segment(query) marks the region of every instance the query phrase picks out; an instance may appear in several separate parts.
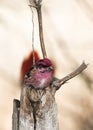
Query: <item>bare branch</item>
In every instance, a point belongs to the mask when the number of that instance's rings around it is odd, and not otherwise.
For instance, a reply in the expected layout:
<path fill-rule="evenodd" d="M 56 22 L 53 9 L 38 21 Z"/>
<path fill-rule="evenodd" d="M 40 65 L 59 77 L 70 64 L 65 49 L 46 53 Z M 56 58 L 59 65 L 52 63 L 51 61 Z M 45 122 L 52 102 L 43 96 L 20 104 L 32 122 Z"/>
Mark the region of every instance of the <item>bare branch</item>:
<path fill-rule="evenodd" d="M 83 70 L 87 68 L 87 65 L 83 62 L 76 70 L 69 74 L 65 77 L 61 79 L 60 80 L 61 85 L 65 83 L 67 81 L 80 74 Z"/>
<path fill-rule="evenodd" d="M 43 56 L 43 58 L 46 58 L 47 56 L 44 42 L 43 28 L 42 20 L 42 16 L 41 5 L 42 0 L 33 0 L 33 5 L 32 2 L 29 0 L 30 4 L 31 3 L 30 7 L 35 7 L 37 11 L 38 18 L 39 26 L 39 31 L 40 43 Z"/>
<path fill-rule="evenodd" d="M 37 10 L 38 17 L 39 27 L 39 35 L 40 39 L 41 49 L 43 54 L 43 58 L 46 58 L 47 56 L 45 48 L 44 39 L 43 33 L 43 29 L 42 18 L 41 5 L 40 5 L 36 8 Z"/>
<path fill-rule="evenodd" d="M 83 62 L 77 69 L 63 78 L 61 79 L 54 78 L 54 80 L 52 84 L 54 86 L 58 89 L 62 86 L 60 85 L 63 85 L 65 83 L 69 80 L 78 75 L 87 68 L 88 65 Z"/>

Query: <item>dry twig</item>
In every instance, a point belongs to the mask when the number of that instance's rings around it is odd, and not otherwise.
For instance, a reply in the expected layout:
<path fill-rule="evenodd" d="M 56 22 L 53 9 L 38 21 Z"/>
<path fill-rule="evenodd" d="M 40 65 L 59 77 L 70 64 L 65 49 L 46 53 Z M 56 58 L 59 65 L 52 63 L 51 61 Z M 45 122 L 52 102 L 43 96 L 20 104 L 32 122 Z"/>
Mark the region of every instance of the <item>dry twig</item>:
<path fill-rule="evenodd" d="M 58 90 L 61 86 L 62 85 L 68 81 L 69 80 L 78 75 L 87 68 L 88 65 L 87 64 L 86 65 L 84 61 L 78 68 L 63 78 L 61 79 L 54 78 L 54 80 L 52 84 L 52 85 L 56 87 L 57 89 Z"/>
<path fill-rule="evenodd" d="M 39 31 L 40 43 L 43 56 L 43 58 L 46 58 L 47 56 L 44 42 L 43 30 L 42 17 L 41 4 L 42 0 L 34 0 L 33 4 L 34 2 L 34 5 L 31 4 L 30 7 L 32 7 L 36 8 L 38 17 L 39 29 Z M 30 1 L 30 3 L 31 3 L 31 2 Z"/>

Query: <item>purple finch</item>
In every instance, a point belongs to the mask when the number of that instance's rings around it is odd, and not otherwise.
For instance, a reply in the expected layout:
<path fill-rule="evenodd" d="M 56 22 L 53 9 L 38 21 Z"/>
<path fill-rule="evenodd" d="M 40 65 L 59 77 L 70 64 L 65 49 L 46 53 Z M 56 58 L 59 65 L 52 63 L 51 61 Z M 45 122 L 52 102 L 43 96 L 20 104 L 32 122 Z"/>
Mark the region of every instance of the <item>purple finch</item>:
<path fill-rule="evenodd" d="M 53 76 L 53 71 L 54 71 L 52 63 L 49 59 L 45 58 L 46 59 L 42 59 L 38 60 L 28 73 L 25 75 L 24 80 L 24 85 L 30 86 L 36 89 L 42 88 L 41 89 L 45 88 L 49 86 L 52 80 Z"/>

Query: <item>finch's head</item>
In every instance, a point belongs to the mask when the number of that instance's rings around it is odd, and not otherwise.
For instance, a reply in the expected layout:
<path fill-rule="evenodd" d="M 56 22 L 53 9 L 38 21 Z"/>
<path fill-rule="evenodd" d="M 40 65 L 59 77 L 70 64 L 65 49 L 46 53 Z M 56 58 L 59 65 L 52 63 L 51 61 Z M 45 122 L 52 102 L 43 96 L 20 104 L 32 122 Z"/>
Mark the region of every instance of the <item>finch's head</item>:
<path fill-rule="evenodd" d="M 52 62 L 47 58 L 43 58 L 45 59 L 41 59 L 36 62 L 36 68 L 40 70 L 40 72 L 43 72 L 41 73 L 46 72 L 53 72 L 54 70 L 54 68 Z"/>
<path fill-rule="evenodd" d="M 52 63 L 49 59 L 45 58 L 46 59 L 41 59 L 37 61 L 31 70 L 32 71 L 28 71 L 30 72 L 25 76 L 24 82 L 27 86 L 28 85 L 32 86 L 37 89 L 40 88 L 45 88 L 49 86 L 50 86 L 51 81 L 52 81 L 54 69 Z"/>

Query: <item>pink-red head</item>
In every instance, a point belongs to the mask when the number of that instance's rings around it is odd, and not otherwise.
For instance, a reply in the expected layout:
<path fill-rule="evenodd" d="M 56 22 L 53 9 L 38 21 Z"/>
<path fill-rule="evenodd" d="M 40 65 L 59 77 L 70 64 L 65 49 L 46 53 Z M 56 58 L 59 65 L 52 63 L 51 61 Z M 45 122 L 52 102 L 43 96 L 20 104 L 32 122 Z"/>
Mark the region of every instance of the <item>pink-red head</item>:
<path fill-rule="evenodd" d="M 35 65 L 37 69 L 38 68 L 42 73 L 43 71 L 46 72 L 44 71 L 48 72 L 49 71 L 53 73 L 54 69 L 51 61 L 47 58 L 43 59 L 41 59 L 37 61 Z"/>
<path fill-rule="evenodd" d="M 41 65 L 45 67 L 53 66 L 51 61 L 47 58 L 43 58 L 45 59 L 41 59 L 36 62 L 36 66 L 40 66 Z"/>
<path fill-rule="evenodd" d="M 45 58 L 46 59 L 42 59 L 38 60 L 34 66 L 34 68 L 30 71 L 29 76 L 28 74 L 25 78 L 25 84 L 28 85 L 32 86 L 37 89 L 40 88 L 45 88 L 49 86 L 50 86 L 51 81 L 52 81 L 54 69 L 52 63 L 49 59 Z"/>

